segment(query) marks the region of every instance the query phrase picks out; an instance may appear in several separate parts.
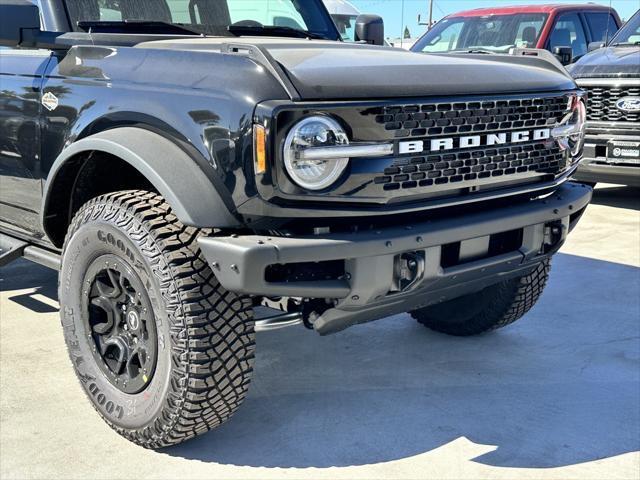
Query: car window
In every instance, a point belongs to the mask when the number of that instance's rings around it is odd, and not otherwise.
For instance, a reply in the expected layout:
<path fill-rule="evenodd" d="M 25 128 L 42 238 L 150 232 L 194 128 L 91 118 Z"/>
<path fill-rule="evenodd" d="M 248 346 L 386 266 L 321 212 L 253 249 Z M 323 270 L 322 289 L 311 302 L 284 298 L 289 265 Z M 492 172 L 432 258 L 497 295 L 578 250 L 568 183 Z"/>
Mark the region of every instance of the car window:
<path fill-rule="evenodd" d="M 357 18 L 357 15 L 331 14 L 333 20 L 336 25 L 341 36 L 344 41 L 353 42 L 355 41 L 355 26 Z"/>
<path fill-rule="evenodd" d="M 290 0 L 263 0 L 259 2 L 246 0 L 232 0 L 227 2 L 231 23 L 249 20 L 256 21 L 264 25 L 284 26 L 301 29 L 306 27 L 304 21 Z M 182 24 L 201 23 L 202 21 L 197 1 L 193 9 L 194 2 L 188 0 L 166 0 L 167 10 L 162 14 L 171 22 Z M 123 17 L 124 3 L 117 0 L 97 0 L 100 8 L 100 20 L 109 21 L 120 21 Z M 171 18 L 167 18 L 169 13 Z M 192 22 L 192 13 L 194 17 Z"/>
<path fill-rule="evenodd" d="M 125 21 L 129 20 L 162 22 L 185 26 L 198 32 L 215 35 L 226 35 L 228 26 L 240 22 L 250 26 L 257 24 L 265 26 L 288 27 L 305 30 L 332 38 L 335 31 L 330 18 L 326 14 L 318 0 L 233 0 L 64 0 L 72 23 L 77 31 L 77 23 L 81 21 L 94 22 Z"/>
<path fill-rule="evenodd" d="M 592 42 L 607 42 L 616 32 L 618 28 L 614 17 L 609 12 L 586 12 L 585 15 L 588 25 L 592 35 Z"/>
<path fill-rule="evenodd" d="M 435 35 L 434 35 L 422 46 L 421 51 L 428 52 L 444 52 L 457 49 L 459 44 L 460 36 L 464 23 L 464 19 L 459 19 L 455 20 L 443 20 L 440 31 Z"/>
<path fill-rule="evenodd" d="M 587 43 L 585 33 L 579 16 L 576 13 L 562 14 L 558 19 L 550 36 L 549 44 L 551 52 L 555 47 L 571 47 L 574 61 L 587 53 Z"/>
<path fill-rule="evenodd" d="M 628 44 L 633 45 L 640 41 L 640 10 L 638 10 L 631 19 L 626 22 L 612 40 L 611 44 Z"/>
<path fill-rule="evenodd" d="M 518 30 L 515 39 L 514 43 L 517 47 L 524 48 L 534 48 L 536 44 L 544 24 L 546 18 L 533 14 L 535 15 L 522 16 L 518 26 Z"/>
<path fill-rule="evenodd" d="M 263 0 L 259 1 L 251 0 L 227 0 L 232 23 L 248 20 L 257 21 L 264 25 L 284 26 L 301 29 L 307 29 L 305 22 L 299 13 L 291 0 Z"/>
<path fill-rule="evenodd" d="M 442 52 L 472 49 L 488 49 L 496 51 L 506 52 L 512 47 L 535 47 L 547 18 L 546 14 L 524 14 L 496 15 L 446 18 L 439 22 L 415 44 L 411 51 L 434 52 Z"/>

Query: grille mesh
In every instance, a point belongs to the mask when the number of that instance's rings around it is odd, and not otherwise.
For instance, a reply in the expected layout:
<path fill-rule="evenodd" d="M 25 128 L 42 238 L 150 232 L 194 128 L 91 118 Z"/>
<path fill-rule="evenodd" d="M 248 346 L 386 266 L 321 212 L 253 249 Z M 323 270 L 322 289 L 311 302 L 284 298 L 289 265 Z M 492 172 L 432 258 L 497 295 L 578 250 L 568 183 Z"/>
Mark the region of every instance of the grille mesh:
<path fill-rule="evenodd" d="M 477 182 L 483 179 L 516 175 L 530 172 L 557 174 L 567 167 L 565 157 L 553 141 L 543 143 L 531 143 L 501 148 L 488 148 L 469 151 L 403 159 L 396 159 L 391 167 L 386 168 L 383 175 L 378 176 L 374 179 L 375 183 L 383 186 L 384 190 L 395 190 L 451 184 L 452 187 L 467 182 Z"/>
<path fill-rule="evenodd" d="M 568 108 L 567 96 L 554 96 L 539 98 L 517 99 L 447 103 L 436 103 L 420 105 L 390 106 L 384 108 L 382 113 L 376 116 L 376 122 L 384 126 L 387 131 L 393 131 L 395 137 L 444 136 L 451 136 L 481 132 L 495 132 L 553 125 L 560 120 Z"/>
<path fill-rule="evenodd" d="M 625 112 L 618 109 L 616 103 L 619 99 L 629 96 L 640 97 L 640 86 L 619 87 L 609 86 L 587 86 L 586 89 L 588 93 L 587 112 L 587 119 L 591 121 L 626 122 L 640 122 L 640 112 Z"/>

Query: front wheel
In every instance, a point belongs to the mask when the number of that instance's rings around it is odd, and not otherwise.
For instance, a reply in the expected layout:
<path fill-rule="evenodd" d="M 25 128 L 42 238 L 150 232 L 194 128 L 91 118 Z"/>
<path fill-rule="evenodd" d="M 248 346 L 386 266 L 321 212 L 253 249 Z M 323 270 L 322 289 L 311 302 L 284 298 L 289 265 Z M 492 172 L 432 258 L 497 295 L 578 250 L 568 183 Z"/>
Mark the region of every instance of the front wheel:
<path fill-rule="evenodd" d="M 220 286 L 197 245 L 198 230 L 181 224 L 161 197 L 154 193 L 142 191 L 124 191 L 101 196 L 84 205 L 75 216 L 66 238 L 59 284 L 62 323 L 70 357 L 83 389 L 98 412 L 111 427 L 131 441 L 148 448 L 159 448 L 179 443 L 220 425 L 236 411 L 247 393 L 254 359 L 254 329 L 250 299 L 226 291 Z"/>
<path fill-rule="evenodd" d="M 471 336 L 504 327 L 518 320 L 530 310 L 538 300 L 548 280 L 550 269 L 550 260 L 545 260 L 536 266 L 532 272 L 524 276 L 511 280 L 505 281 L 489 287 L 479 292 L 463 296 L 450 301 L 413 311 L 411 315 L 420 323 L 433 330 L 443 333 L 456 336 Z"/>

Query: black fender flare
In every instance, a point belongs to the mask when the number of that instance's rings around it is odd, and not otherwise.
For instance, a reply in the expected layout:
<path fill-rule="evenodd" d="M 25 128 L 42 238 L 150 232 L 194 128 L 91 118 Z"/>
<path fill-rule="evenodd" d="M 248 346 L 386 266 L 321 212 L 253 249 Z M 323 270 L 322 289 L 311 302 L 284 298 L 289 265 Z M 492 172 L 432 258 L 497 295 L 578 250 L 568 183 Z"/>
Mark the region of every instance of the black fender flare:
<path fill-rule="evenodd" d="M 85 152 L 102 152 L 113 155 L 128 163 L 145 177 L 168 203 L 177 217 L 183 224 L 205 228 L 212 227 L 225 228 L 237 227 L 242 224 L 230 211 L 215 186 L 192 157 L 171 140 L 149 130 L 135 127 L 120 127 L 114 129 L 103 131 L 74 142 L 62 151 L 53 164 L 43 190 L 42 224 L 47 234 L 45 219 L 49 208 L 57 177 L 68 161 Z"/>

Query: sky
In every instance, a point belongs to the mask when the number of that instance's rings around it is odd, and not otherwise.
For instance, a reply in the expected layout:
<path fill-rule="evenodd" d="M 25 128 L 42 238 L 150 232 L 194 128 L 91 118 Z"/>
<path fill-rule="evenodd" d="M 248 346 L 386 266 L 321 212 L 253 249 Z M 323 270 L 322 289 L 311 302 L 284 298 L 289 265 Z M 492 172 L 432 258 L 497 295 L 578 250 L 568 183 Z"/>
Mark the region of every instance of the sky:
<path fill-rule="evenodd" d="M 377 14 L 383 17 L 385 21 L 385 36 L 395 38 L 400 37 L 405 25 L 409 27 L 412 37 L 418 37 L 424 32 L 426 27 L 418 25 L 417 19 L 418 14 L 422 14 L 422 21 L 428 21 L 428 0 L 349 0 L 363 13 L 370 13 Z M 596 3 L 608 5 L 609 0 L 573 0 L 569 1 L 555 0 L 435 0 L 434 13 L 434 19 L 438 20 L 447 15 L 458 11 L 476 8 L 500 6 L 560 3 Z M 612 7 L 616 9 L 621 18 L 628 19 L 640 8 L 640 0 L 611 0 Z"/>

